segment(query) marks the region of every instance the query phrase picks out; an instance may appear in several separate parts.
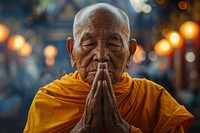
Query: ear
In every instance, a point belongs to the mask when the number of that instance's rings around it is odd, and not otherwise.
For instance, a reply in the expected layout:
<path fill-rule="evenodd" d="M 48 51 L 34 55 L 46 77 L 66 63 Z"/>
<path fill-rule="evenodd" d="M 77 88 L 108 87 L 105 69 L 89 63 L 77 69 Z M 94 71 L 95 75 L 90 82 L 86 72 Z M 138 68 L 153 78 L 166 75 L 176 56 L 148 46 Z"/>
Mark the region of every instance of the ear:
<path fill-rule="evenodd" d="M 72 67 L 75 68 L 76 67 L 74 55 L 73 50 L 74 45 L 74 41 L 73 38 L 69 37 L 67 40 L 66 45 L 70 59 Z"/>
<path fill-rule="evenodd" d="M 133 59 L 133 56 L 135 52 L 137 47 L 137 43 L 135 39 L 131 39 L 129 42 L 129 53 L 130 53 L 127 61 L 126 68 L 128 69 L 130 67 L 132 59 Z"/>

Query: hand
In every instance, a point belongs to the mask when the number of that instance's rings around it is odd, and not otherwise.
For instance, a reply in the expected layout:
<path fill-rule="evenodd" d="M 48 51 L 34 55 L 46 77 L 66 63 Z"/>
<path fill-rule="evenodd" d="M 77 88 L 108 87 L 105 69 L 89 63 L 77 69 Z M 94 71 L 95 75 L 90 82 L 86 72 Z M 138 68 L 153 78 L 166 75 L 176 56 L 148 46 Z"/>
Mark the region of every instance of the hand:
<path fill-rule="evenodd" d="M 103 128 L 108 132 L 113 133 L 111 132 L 120 133 L 129 133 L 130 131 L 130 127 L 128 123 L 124 120 L 122 118 L 119 113 L 117 108 L 115 95 L 113 91 L 112 84 L 109 74 L 108 70 L 107 63 L 99 63 L 98 65 L 97 72 L 94 79 L 91 89 L 87 97 L 85 109 L 82 117 L 75 127 L 71 132 L 72 133 L 78 133 L 82 132 L 87 133 L 96 133 L 100 132 Z"/>
<path fill-rule="evenodd" d="M 71 132 L 72 133 L 78 133 L 82 132 L 87 133 L 97 133 L 101 131 L 102 128 L 103 130 L 103 124 L 102 99 L 102 90 L 103 86 L 102 82 L 103 74 L 103 64 L 101 63 L 98 64 L 97 72 L 94 79 L 90 92 L 88 94 L 86 101 L 85 109 L 83 115 L 81 119 L 74 128 Z"/>
<path fill-rule="evenodd" d="M 103 114 L 104 114 L 103 118 L 104 128 L 105 128 L 107 132 L 112 133 L 129 133 L 130 131 L 130 127 L 128 123 L 123 119 L 122 118 L 119 113 L 118 110 L 116 102 L 116 98 L 114 92 L 113 93 L 112 83 L 109 74 L 108 70 L 107 63 L 103 63 L 103 80 L 102 84 L 103 88 Z"/>

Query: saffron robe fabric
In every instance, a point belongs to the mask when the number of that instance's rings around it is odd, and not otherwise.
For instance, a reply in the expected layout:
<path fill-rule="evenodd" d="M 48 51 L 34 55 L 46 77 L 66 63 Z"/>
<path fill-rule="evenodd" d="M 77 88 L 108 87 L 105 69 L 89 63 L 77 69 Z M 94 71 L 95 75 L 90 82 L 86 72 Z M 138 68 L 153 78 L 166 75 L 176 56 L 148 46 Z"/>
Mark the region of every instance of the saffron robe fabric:
<path fill-rule="evenodd" d="M 158 85 L 153 82 L 146 79 L 140 79 L 132 78 L 125 72 L 122 76 L 122 81 L 117 83 L 113 85 L 114 93 L 115 93 L 118 107 L 118 109 L 123 119 L 127 121 L 130 124 L 132 133 L 136 132 L 155 133 L 178 132 L 182 132 L 186 131 L 191 124 L 194 118 L 193 115 L 188 112 L 184 106 L 180 105 L 176 101 L 162 86 Z M 78 122 L 80 120 L 83 113 L 87 95 L 90 90 L 91 86 L 82 80 L 78 71 L 74 71 L 76 72 L 64 76 L 60 79 L 53 82 L 39 89 L 30 107 L 27 122 L 23 133 L 69 133 Z"/>

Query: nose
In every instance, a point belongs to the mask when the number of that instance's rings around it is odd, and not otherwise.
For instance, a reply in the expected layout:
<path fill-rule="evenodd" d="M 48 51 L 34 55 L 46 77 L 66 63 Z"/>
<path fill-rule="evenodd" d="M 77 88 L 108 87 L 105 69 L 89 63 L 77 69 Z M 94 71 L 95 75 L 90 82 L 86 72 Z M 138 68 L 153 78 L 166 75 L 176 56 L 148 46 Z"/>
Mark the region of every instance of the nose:
<path fill-rule="evenodd" d="M 97 46 L 95 56 L 93 58 L 94 61 L 105 62 L 109 61 L 110 59 L 109 55 L 109 51 L 107 47 L 106 49 L 106 46 L 102 43 Z"/>

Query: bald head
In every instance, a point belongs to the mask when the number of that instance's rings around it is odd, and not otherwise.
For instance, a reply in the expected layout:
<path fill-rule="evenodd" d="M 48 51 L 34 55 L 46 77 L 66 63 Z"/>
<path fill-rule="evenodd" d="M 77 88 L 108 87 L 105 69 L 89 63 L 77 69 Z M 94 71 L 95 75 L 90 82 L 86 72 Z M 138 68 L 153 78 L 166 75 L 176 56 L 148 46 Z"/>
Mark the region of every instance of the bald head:
<path fill-rule="evenodd" d="M 124 35 L 126 35 L 128 39 L 130 35 L 130 30 L 129 21 L 128 17 L 125 12 L 120 9 L 113 6 L 109 4 L 105 3 L 98 3 L 84 8 L 77 13 L 74 20 L 73 31 L 73 35 L 76 41 L 76 37 L 80 30 L 87 26 L 90 26 L 88 22 L 89 21 L 90 21 L 96 24 L 95 26 L 101 26 L 102 23 L 106 23 L 110 21 L 116 22 L 112 24 L 115 25 L 120 25 L 120 27 Z"/>
<path fill-rule="evenodd" d="M 99 3 L 101 4 L 97 4 L 90 6 L 86 7 L 79 11 L 75 17 L 73 29 L 74 39 L 68 38 L 67 42 L 67 46 L 71 61 L 72 66 L 77 68 L 80 74 L 82 79 L 91 85 L 92 85 L 94 79 L 96 74 L 98 65 L 100 62 L 108 65 L 109 74 L 113 84 L 121 80 L 121 76 L 125 69 L 129 67 L 131 63 L 132 57 L 136 48 L 136 41 L 129 39 L 130 34 L 129 21 L 128 17 L 125 12 L 111 5 L 103 3 Z"/>

